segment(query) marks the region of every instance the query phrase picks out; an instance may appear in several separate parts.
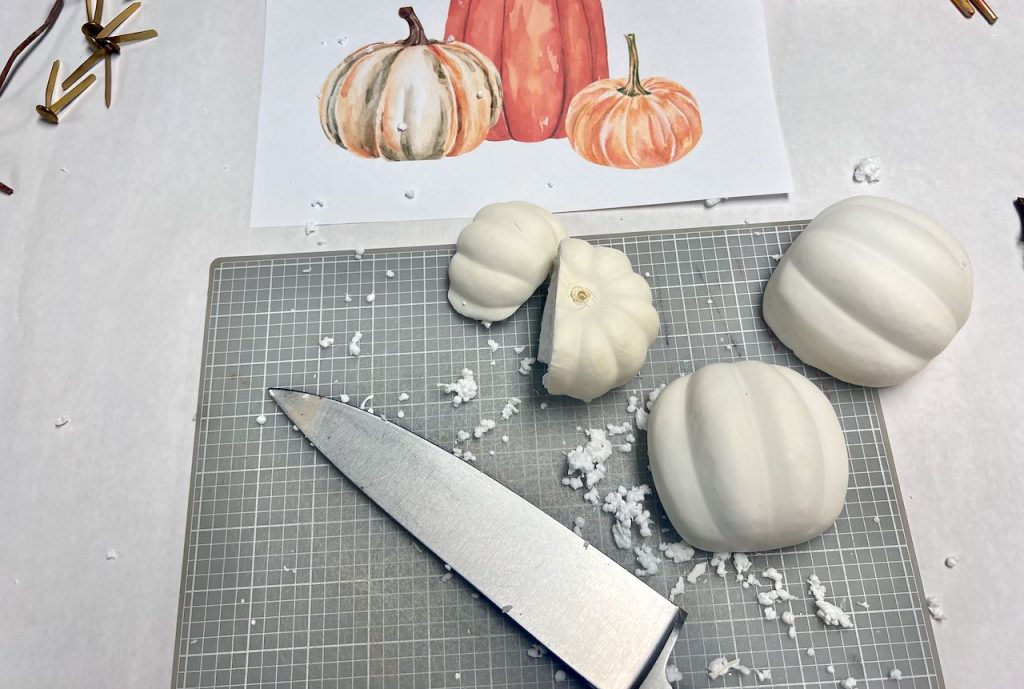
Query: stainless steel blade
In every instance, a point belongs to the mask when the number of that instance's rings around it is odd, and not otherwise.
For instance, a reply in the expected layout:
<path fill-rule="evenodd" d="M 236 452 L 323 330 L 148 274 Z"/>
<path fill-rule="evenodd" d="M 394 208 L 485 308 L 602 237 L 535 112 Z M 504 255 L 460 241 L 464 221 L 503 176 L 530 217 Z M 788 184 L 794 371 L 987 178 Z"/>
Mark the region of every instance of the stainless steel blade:
<path fill-rule="evenodd" d="M 663 673 L 685 613 L 588 543 L 501 484 L 441 448 L 372 414 L 327 398 L 292 390 L 270 389 L 270 394 L 287 416 L 348 479 L 459 574 L 593 686 L 602 689 L 670 689 Z"/>

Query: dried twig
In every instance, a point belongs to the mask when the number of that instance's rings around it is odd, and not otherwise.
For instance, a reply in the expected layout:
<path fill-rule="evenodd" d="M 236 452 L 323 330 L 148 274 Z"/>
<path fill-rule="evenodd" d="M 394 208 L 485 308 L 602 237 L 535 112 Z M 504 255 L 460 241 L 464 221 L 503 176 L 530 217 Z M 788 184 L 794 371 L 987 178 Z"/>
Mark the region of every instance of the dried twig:
<path fill-rule="evenodd" d="M 10 75 L 19 56 L 54 25 L 64 6 L 64 0 L 55 0 L 43 24 L 39 27 L 15 48 L 0 74 L 0 96 L 3 92 Z M 9 195 L 13 194 L 13 189 L 0 181 L 0 192 Z"/>

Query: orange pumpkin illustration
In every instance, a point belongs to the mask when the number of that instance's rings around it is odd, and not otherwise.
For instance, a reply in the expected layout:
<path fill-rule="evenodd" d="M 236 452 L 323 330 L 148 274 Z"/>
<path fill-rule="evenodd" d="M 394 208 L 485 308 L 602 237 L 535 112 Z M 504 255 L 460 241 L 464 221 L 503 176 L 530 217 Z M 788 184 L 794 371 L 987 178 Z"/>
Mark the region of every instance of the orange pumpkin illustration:
<path fill-rule="evenodd" d="M 586 85 L 609 76 L 604 14 L 601 0 L 451 0 L 444 36 L 469 43 L 489 57 L 499 69 L 503 83 L 504 113 L 488 137 L 492 141 L 512 139 L 526 143 L 565 137 L 565 118 L 570 100 Z"/>
<path fill-rule="evenodd" d="M 326 136 L 333 142 L 361 157 L 395 160 L 427 160 L 459 155 L 477 148 L 485 139 L 502 112 L 501 80 L 497 68 L 478 50 L 462 42 L 441 43 L 427 38 L 420 21 L 411 7 L 402 7 L 398 13 L 409 25 L 410 37 L 397 43 L 373 43 L 352 53 L 329 74 L 321 90 L 319 109 L 321 125 Z"/>
<path fill-rule="evenodd" d="M 617 168 L 634 169 L 660 167 L 678 161 L 696 146 L 702 135 L 702 127 L 698 104 L 688 89 L 673 81 L 659 76 L 640 80 L 638 52 L 634 33 L 626 36 L 629 53 L 630 67 L 628 78 L 599 80 L 581 90 L 570 103 L 566 120 L 566 127 L 569 143 L 580 156 L 593 163 Z"/>

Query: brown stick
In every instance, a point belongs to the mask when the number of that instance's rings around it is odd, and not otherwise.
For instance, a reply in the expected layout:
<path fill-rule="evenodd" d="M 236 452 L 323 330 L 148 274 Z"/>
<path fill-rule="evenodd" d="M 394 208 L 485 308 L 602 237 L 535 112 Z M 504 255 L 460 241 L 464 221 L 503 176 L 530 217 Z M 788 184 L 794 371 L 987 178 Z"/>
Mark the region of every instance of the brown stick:
<path fill-rule="evenodd" d="M 34 42 L 51 28 L 59 16 L 64 6 L 64 0 L 55 0 L 55 1 L 42 25 L 41 25 L 14 49 L 0 74 L 0 96 L 4 91 L 7 81 L 19 56 Z M 11 195 L 15 191 L 9 186 L 0 181 L 0 193 Z"/>
<path fill-rule="evenodd" d="M 64 4 L 64 0 L 56 0 L 45 20 L 43 24 L 39 27 L 14 49 L 2 71 L 0 71 L 0 94 L 2 94 L 8 78 L 17 59 L 34 41 L 45 33 L 52 27 L 63 8 Z"/>

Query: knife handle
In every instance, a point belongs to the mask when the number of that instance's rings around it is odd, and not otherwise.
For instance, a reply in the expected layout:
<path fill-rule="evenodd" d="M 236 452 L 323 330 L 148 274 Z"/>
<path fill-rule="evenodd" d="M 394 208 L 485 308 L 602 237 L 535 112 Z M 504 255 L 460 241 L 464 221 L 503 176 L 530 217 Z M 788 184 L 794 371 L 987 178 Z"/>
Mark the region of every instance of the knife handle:
<path fill-rule="evenodd" d="M 658 656 L 652 668 L 638 689 L 673 689 L 666 677 L 666 667 L 673 651 L 682 625 L 684 617 L 680 615 L 664 646 Z"/>

